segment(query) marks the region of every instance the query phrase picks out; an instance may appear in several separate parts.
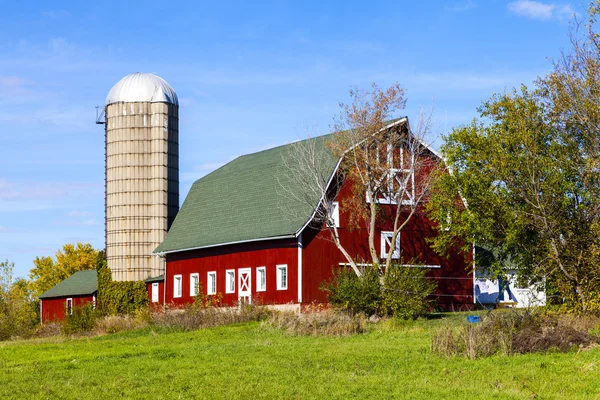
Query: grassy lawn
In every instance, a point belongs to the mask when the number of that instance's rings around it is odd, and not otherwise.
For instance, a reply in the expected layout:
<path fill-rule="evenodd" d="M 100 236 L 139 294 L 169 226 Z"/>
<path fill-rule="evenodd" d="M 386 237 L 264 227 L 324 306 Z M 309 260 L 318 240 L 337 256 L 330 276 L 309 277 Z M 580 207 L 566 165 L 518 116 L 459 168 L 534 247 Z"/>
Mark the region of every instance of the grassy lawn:
<path fill-rule="evenodd" d="M 487 358 L 473 361 L 460 358 L 446 359 L 431 355 L 429 349 L 430 332 L 441 324 L 461 320 L 464 314 L 443 319 L 401 323 L 382 323 L 372 326 L 370 333 L 345 338 L 315 337 L 292 337 L 251 323 L 189 332 L 176 332 L 146 328 L 140 330 L 92 338 L 68 339 L 59 338 L 0 343 L 0 398 L 165 398 L 251 398 L 315 399 L 346 398 L 467 399 L 600 399 L 600 350 Z"/>

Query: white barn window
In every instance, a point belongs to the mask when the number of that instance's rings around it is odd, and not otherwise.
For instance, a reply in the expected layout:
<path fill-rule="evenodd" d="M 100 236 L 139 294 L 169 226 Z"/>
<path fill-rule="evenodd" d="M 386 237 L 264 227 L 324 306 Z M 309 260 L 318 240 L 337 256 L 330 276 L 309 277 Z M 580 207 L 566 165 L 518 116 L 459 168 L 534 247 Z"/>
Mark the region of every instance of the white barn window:
<path fill-rule="evenodd" d="M 393 232 L 389 231 L 381 231 L 381 258 L 387 258 L 389 251 L 391 247 Z M 395 259 L 400 259 L 400 234 L 398 234 L 396 238 L 395 248 L 391 258 Z"/>
<path fill-rule="evenodd" d="M 66 311 L 68 315 L 72 315 L 73 306 L 73 302 L 72 298 L 67 298 L 66 301 Z"/>
<path fill-rule="evenodd" d="M 262 266 L 264 267 L 257 267 L 256 272 L 257 270 L 256 286 L 257 284 L 256 290 L 257 292 L 261 292 L 266 291 L 266 267 Z"/>
<path fill-rule="evenodd" d="M 286 265 L 277 265 L 277 290 L 287 290 L 288 286 L 288 266 Z"/>
<path fill-rule="evenodd" d="M 226 270 L 226 293 L 235 293 L 235 270 Z"/>
<path fill-rule="evenodd" d="M 174 298 L 178 298 L 182 297 L 182 275 L 175 275 L 174 278 L 174 292 L 173 296 Z"/>
<path fill-rule="evenodd" d="M 217 293 L 216 286 L 216 271 L 212 271 L 207 273 L 207 295 L 214 295 Z"/>
<path fill-rule="evenodd" d="M 340 227 L 339 208 L 339 202 L 332 202 L 331 205 L 329 212 L 329 217 L 328 224 L 329 224 L 333 227 L 339 228 Z"/>
<path fill-rule="evenodd" d="M 199 274 L 197 273 L 194 273 L 190 274 L 190 296 L 194 297 L 198 295 L 199 281 Z"/>

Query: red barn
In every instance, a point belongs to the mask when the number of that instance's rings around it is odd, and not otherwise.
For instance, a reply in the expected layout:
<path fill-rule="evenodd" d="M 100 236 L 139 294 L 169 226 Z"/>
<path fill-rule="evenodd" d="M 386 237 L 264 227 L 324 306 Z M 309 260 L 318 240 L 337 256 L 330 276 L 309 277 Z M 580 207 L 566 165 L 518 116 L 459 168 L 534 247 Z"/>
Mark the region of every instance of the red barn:
<path fill-rule="evenodd" d="M 40 297 L 40 301 L 41 323 L 48 322 L 55 320 L 63 320 L 67 314 L 71 314 L 73 309 L 91 303 L 95 305 L 97 293 L 97 275 L 96 270 L 88 270 L 77 272 L 44 293 Z"/>
<path fill-rule="evenodd" d="M 164 303 L 177 306 L 192 302 L 198 289 L 207 295 L 215 295 L 226 305 L 235 305 L 241 300 L 298 307 L 304 304 L 327 302 L 326 296 L 320 289 L 321 284 L 332 277 L 332 270 L 345 264 L 346 260 L 331 240 L 329 231 L 323 224 L 315 223 L 315 210 L 321 200 L 317 197 L 311 206 L 285 193 L 285 187 L 290 185 L 290 172 L 284 159 L 293 145 L 285 145 L 256 153 L 242 156 L 200 179 L 194 183 L 164 241 L 154 252 L 166 258 Z M 399 239 L 401 263 L 416 259 L 429 270 L 429 276 L 438 280 L 438 303 L 445 309 L 468 308 L 474 305 L 473 274 L 463 256 L 455 254 L 446 259 L 434 253 L 426 241 L 435 233 L 435 226 L 422 211 L 412 217 L 408 226 L 403 229 Z M 349 212 L 344 207 L 348 198 L 353 195 L 350 182 L 344 182 L 335 200 L 334 220 L 339 231 L 340 241 L 353 257 L 369 260 L 367 229 L 349 229 Z M 325 163 L 322 172 L 332 180 L 343 179 L 338 172 L 339 162 L 326 150 L 326 143 L 331 134 L 312 139 L 315 145 L 328 153 L 331 160 Z M 383 219 L 376 226 L 376 245 L 385 256 L 391 221 Z M 408 121 L 404 117 L 386 127 L 394 134 L 408 131 Z M 430 148 L 426 156 L 441 162 L 436 152 Z M 388 208 L 397 206 L 389 203 Z"/>

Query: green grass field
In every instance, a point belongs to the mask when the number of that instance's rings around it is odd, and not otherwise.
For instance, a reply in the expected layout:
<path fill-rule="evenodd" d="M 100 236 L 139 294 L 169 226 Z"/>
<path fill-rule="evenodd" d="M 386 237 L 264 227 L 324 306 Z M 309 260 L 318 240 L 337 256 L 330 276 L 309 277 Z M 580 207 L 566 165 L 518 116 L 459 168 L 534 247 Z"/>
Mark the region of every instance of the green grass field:
<path fill-rule="evenodd" d="M 293 399 L 368 398 L 434 399 L 600 399 L 600 350 L 496 357 L 472 361 L 460 358 L 446 359 L 432 355 L 429 350 L 430 332 L 441 324 L 463 320 L 464 314 L 443 319 L 401 323 L 388 322 L 372 325 L 368 333 L 345 338 L 288 336 L 281 332 L 262 328 L 258 322 L 189 332 L 174 332 L 149 328 L 93 338 L 65 339 L 58 338 L 0 343 L 0 398 L 63 398 L 68 399 L 97 398 L 219 398 L 236 399 L 272 398 Z"/>

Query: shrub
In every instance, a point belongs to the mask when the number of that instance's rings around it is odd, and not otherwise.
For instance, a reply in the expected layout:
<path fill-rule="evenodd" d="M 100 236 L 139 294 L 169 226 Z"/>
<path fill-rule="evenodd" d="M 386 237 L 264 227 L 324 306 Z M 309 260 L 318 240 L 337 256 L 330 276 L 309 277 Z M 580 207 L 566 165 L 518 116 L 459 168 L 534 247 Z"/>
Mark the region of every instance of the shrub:
<path fill-rule="evenodd" d="M 363 313 L 367 315 L 371 315 L 376 314 L 379 310 L 381 299 L 380 280 L 377 267 L 373 266 L 369 266 L 362 270 L 363 275 L 361 279 L 350 269 L 341 268 L 335 271 L 331 280 L 322 285 L 321 289 L 327 293 L 328 299 L 331 304 L 342 309 L 346 310 L 352 314 Z"/>
<path fill-rule="evenodd" d="M 478 324 L 463 324 L 457 327 L 444 327 L 435 332 L 432 338 L 431 349 L 433 353 L 443 356 L 462 356 L 472 359 L 498 354 L 504 355 L 537 352 L 544 352 L 552 349 L 565 352 L 576 346 L 584 347 L 600 342 L 600 338 L 589 331 L 600 326 L 600 321 L 597 317 L 547 313 L 527 310 L 523 311 L 497 312 L 489 314 Z"/>
<path fill-rule="evenodd" d="M 94 328 L 97 315 L 97 312 L 94 308 L 92 303 L 85 303 L 87 304 L 72 308 L 72 314 L 66 313 L 66 316 L 61 328 L 63 334 L 68 335 L 76 333 L 82 333 L 91 331 Z"/>
<path fill-rule="evenodd" d="M 405 319 L 414 319 L 427 313 L 433 305 L 434 300 L 427 298 L 433 293 L 437 287 L 437 283 L 426 276 L 428 271 L 426 268 L 410 267 L 406 267 L 394 265 L 390 269 L 384 276 L 384 282 L 381 303 L 381 309 L 382 313 Z"/>
<path fill-rule="evenodd" d="M 320 336 L 346 336 L 366 332 L 366 319 L 363 313 L 352 316 L 330 310 L 325 311 L 301 314 L 290 312 L 275 312 L 266 320 L 262 324 L 263 327 L 267 327 L 280 329 L 291 335 Z"/>

